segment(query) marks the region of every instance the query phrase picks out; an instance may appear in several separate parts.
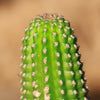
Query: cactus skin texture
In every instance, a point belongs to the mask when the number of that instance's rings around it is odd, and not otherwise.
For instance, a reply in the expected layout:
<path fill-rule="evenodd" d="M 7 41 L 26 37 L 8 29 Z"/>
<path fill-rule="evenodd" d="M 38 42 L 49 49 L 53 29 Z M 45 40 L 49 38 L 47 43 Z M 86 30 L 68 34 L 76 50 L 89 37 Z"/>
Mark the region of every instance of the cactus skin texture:
<path fill-rule="evenodd" d="M 80 60 L 80 55 L 78 52 L 79 47 L 77 44 L 77 39 L 72 28 L 70 27 L 70 23 L 63 18 L 65 17 L 59 16 L 56 14 L 47 14 L 47 13 L 40 16 L 38 16 L 31 22 L 29 27 L 25 31 L 25 36 L 22 40 L 23 46 L 21 49 L 23 54 L 21 57 L 22 61 L 21 68 L 22 69 L 21 76 L 22 80 L 21 81 L 22 88 L 21 89 L 21 93 L 22 95 L 20 99 L 23 100 L 89 100 L 87 96 L 88 92 L 88 89 L 86 85 L 85 86 L 86 80 L 84 77 L 84 70 L 82 70 L 83 63 Z"/>

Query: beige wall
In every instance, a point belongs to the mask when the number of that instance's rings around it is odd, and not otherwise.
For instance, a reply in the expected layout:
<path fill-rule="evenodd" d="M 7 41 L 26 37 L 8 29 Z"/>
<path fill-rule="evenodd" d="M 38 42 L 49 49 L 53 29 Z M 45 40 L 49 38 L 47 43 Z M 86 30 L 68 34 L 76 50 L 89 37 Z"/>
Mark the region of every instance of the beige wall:
<path fill-rule="evenodd" d="M 21 71 L 20 70 L 19 64 L 21 63 L 20 57 L 21 55 L 20 48 L 22 44 L 21 43 L 21 39 L 24 35 L 24 30 L 27 26 L 28 28 L 29 23 L 36 15 L 46 13 L 44 12 L 53 13 L 57 13 L 60 15 L 64 15 L 66 19 L 70 21 L 71 22 L 71 26 L 75 29 L 75 34 L 78 38 L 78 44 L 80 44 L 80 53 L 82 54 L 82 58 L 81 58 L 84 63 L 84 69 L 86 70 L 86 74 L 85 74 L 87 78 L 88 79 L 87 84 L 88 85 L 90 90 L 89 95 L 91 96 L 91 100 L 100 100 L 100 61 L 100 11 L 100 0 L 14 0 L 8 0 L 10 2 L 6 3 L 7 0 L 4 0 L 6 2 L 0 2 L 0 100 L 19 100 L 20 92 L 19 93 L 20 87 L 21 87 L 19 82 L 20 78 L 17 74 Z"/>

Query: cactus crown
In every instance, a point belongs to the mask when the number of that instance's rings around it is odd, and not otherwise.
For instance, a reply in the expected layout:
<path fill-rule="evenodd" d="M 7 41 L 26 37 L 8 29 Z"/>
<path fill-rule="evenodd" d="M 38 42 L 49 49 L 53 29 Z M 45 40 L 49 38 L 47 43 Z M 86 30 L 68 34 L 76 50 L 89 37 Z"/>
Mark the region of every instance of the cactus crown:
<path fill-rule="evenodd" d="M 70 27 L 70 23 L 63 18 L 65 17 L 59 16 L 56 14 L 45 14 L 41 16 L 38 16 L 30 23 L 30 27 L 25 30 L 25 36 L 22 40 L 23 46 L 21 49 L 23 54 L 21 57 L 23 63 L 21 65 L 22 72 L 21 73 L 22 80 L 21 81 L 22 86 L 21 91 L 22 97 L 21 95 L 21 100 L 88 100 L 87 95 L 88 88 L 85 86 L 86 80 L 84 77 L 84 70 L 82 70 L 82 66 L 83 64 L 80 60 L 80 55 L 78 52 L 79 47 L 77 44 L 77 39 L 72 28 Z"/>

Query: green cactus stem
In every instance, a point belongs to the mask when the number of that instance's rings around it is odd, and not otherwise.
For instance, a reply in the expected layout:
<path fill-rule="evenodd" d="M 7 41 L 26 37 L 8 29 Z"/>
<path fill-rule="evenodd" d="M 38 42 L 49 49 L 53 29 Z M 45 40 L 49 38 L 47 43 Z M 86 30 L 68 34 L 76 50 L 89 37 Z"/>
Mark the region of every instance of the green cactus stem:
<path fill-rule="evenodd" d="M 80 55 L 78 52 L 79 47 L 77 44 L 77 39 L 75 35 L 74 34 L 74 30 L 70 27 L 70 23 L 63 18 L 65 17 L 59 16 L 56 14 L 44 14 L 40 16 L 38 16 L 30 23 L 29 27 L 25 31 L 25 36 L 22 41 L 23 45 L 22 49 L 21 47 L 22 53 L 23 54 L 21 57 L 22 61 L 21 68 L 22 69 L 21 76 L 22 77 L 21 84 L 22 86 L 21 91 L 22 97 L 21 95 L 21 100 L 88 100 L 87 93 L 88 93 L 88 89 L 86 85 L 85 86 L 86 80 L 84 77 L 84 70 L 82 70 L 83 63 L 80 60 Z"/>

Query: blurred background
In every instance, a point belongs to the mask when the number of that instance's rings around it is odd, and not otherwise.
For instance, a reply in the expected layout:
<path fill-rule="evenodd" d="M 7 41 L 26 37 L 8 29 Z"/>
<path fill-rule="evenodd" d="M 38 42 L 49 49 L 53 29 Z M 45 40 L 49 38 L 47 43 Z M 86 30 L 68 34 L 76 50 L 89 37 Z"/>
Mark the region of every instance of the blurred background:
<path fill-rule="evenodd" d="M 91 99 L 92 100 L 100 100 L 100 49 L 100 0 L 0 0 L 0 100 L 19 100 L 20 94 L 20 90 L 21 86 L 19 82 L 20 80 L 19 74 L 20 70 L 19 66 L 21 62 L 20 58 L 21 54 L 20 48 L 22 45 L 21 40 L 24 35 L 24 31 L 26 27 L 28 27 L 30 21 L 33 20 L 36 15 L 46 13 L 56 13 L 65 17 L 65 19 L 71 22 L 71 27 L 73 27 L 75 31 L 75 35 L 76 35 L 78 39 L 78 43 L 80 46 L 80 52 L 82 55 L 81 59 L 84 63 L 84 69 L 86 70 L 86 74 L 85 75 L 87 79 L 87 84 L 89 87 L 89 95 Z"/>

